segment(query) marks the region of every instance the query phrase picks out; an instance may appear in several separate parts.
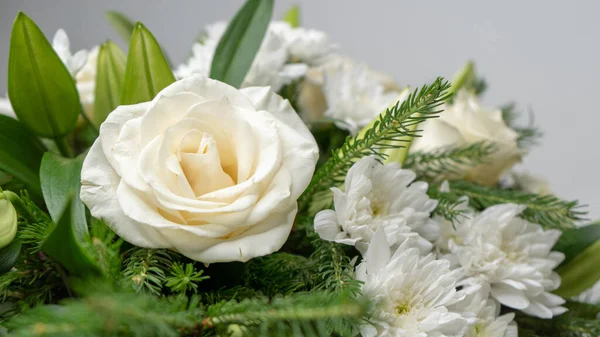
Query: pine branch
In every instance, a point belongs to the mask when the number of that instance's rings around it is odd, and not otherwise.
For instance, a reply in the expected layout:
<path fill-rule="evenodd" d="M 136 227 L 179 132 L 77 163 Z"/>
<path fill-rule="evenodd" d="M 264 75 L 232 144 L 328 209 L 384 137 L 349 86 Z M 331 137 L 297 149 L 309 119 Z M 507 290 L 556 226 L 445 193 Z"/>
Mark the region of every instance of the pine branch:
<path fill-rule="evenodd" d="M 304 210 L 312 200 L 315 194 L 341 184 L 353 163 L 365 156 L 373 155 L 382 161 L 387 157 L 385 150 L 404 147 L 411 138 L 417 136 L 420 130 L 412 130 L 411 126 L 418 124 L 427 119 L 435 117 L 441 112 L 440 107 L 449 96 L 446 91 L 451 87 L 448 82 L 439 78 L 431 85 L 425 85 L 411 94 L 406 100 L 385 111 L 378 119 L 371 128 L 366 131 L 363 135 L 347 138 L 341 148 L 334 152 L 325 164 L 317 170 L 310 184 L 299 200 L 299 210 Z"/>
<path fill-rule="evenodd" d="M 367 305 L 351 298 L 326 292 L 314 292 L 308 293 L 295 293 L 286 297 L 277 297 L 270 300 L 266 298 L 247 299 L 240 302 L 234 301 L 224 302 L 211 306 L 207 310 L 208 317 L 202 321 L 202 326 L 222 332 L 234 330 L 245 336 L 330 336 L 334 332 L 342 336 L 352 336 L 346 332 L 351 331 L 357 327 Z"/>
<path fill-rule="evenodd" d="M 464 195 L 469 198 L 470 205 L 479 210 L 498 204 L 511 203 L 523 205 L 527 207 L 521 215 L 522 218 L 531 222 L 539 224 L 546 228 L 555 228 L 562 229 L 571 228 L 575 225 L 575 221 L 583 220 L 582 216 L 587 213 L 580 210 L 581 207 L 577 201 L 563 201 L 552 195 L 537 195 L 514 190 L 504 190 L 488 187 L 478 185 L 464 181 L 450 182 L 450 192 L 446 197 L 457 199 Z"/>
<path fill-rule="evenodd" d="M 565 314 L 548 320 L 517 314 L 516 319 L 519 329 L 519 337 L 523 331 L 523 336 L 545 336 L 568 337 L 591 337 L 600 336 L 600 320 L 596 319 L 592 319 L 570 316 Z"/>
<path fill-rule="evenodd" d="M 509 103 L 501 107 L 502 115 L 503 119 L 508 126 L 515 131 L 518 135 L 517 143 L 520 148 L 527 148 L 538 144 L 539 140 L 543 135 L 541 131 L 533 125 L 533 115 L 534 114 L 530 113 L 530 119 L 531 121 L 528 126 L 525 127 L 517 125 L 517 120 L 520 114 L 516 109 L 515 103 Z"/>
<path fill-rule="evenodd" d="M 267 296 L 284 295 L 288 295 L 294 292 L 310 290 L 312 282 L 312 261 L 302 256 L 283 252 L 279 252 L 249 261 L 246 265 L 244 273 L 245 282 L 248 287 L 261 291 Z"/>
<path fill-rule="evenodd" d="M 196 270 L 193 263 L 187 263 L 184 268 L 184 265 L 176 261 L 171 268 L 170 275 L 165 278 L 166 286 L 171 289 L 174 293 L 180 293 L 184 294 L 189 291 L 196 293 L 198 289 L 198 283 L 209 278 L 209 276 L 203 276 L 204 270 Z"/>
<path fill-rule="evenodd" d="M 430 185 L 427 193 L 429 197 L 438 201 L 436 208 L 432 213 L 435 215 L 442 217 L 453 224 L 460 219 L 465 217 L 468 212 L 467 208 L 468 204 L 468 199 L 463 197 L 464 198 L 457 197 L 455 194 L 440 192 L 436 185 Z"/>
<path fill-rule="evenodd" d="M 424 152 L 418 152 L 409 154 L 402 166 L 412 170 L 422 179 L 438 182 L 449 176 L 453 176 L 464 177 L 467 170 L 485 162 L 492 153 L 496 151 L 496 147 L 493 143 L 483 142 L 478 142 L 457 147 L 448 147 L 439 149 L 433 152 L 426 153 Z"/>
<path fill-rule="evenodd" d="M 122 273 L 126 282 L 130 283 L 133 289 L 137 292 L 141 292 L 146 291 L 156 295 L 160 294 L 166 281 L 165 270 L 169 270 L 173 263 L 167 250 L 159 249 L 133 248 L 125 254 L 130 256 L 124 262 L 125 267 Z"/>
<path fill-rule="evenodd" d="M 107 276 L 114 279 L 120 275 L 122 261 L 121 258 L 120 249 L 124 241 L 102 221 L 94 218 L 91 219 L 91 227 L 89 235 L 84 242 L 87 246 L 87 249 L 92 255 Z"/>

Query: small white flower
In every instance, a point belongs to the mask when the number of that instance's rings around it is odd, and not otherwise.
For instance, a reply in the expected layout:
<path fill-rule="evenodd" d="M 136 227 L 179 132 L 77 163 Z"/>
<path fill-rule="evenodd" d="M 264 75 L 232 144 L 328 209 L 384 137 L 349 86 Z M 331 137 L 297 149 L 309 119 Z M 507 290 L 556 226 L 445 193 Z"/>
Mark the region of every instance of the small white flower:
<path fill-rule="evenodd" d="M 557 230 L 543 230 L 540 225 L 531 223 L 517 217 L 524 209 L 523 205 L 503 204 L 489 207 L 480 214 L 462 218 L 454 224 L 457 229 L 450 235 L 449 223 L 441 220 L 443 237 L 448 242 L 439 242 L 437 246 L 444 253 L 450 253 L 449 259 L 457 263 L 465 270 L 467 278 L 480 279 L 489 283 L 491 296 L 504 305 L 541 318 L 550 318 L 566 311 L 561 305 L 565 302 L 561 297 L 549 293 L 560 286 L 560 276 L 552 270 L 564 259 L 564 254 L 550 251 L 562 233 Z"/>
<path fill-rule="evenodd" d="M 423 251 L 429 251 L 431 247 L 430 241 L 436 240 L 439 228 L 437 223 L 430 219 L 430 214 L 437 205 L 437 201 L 429 198 L 426 193 L 428 186 L 425 182 L 412 182 L 415 178 L 415 173 L 409 170 L 402 169 L 398 163 L 382 165 L 373 156 L 363 158 L 353 165 L 345 179 L 344 191 L 337 188 L 332 188 L 334 199 L 335 210 L 324 210 L 318 213 L 315 218 L 315 229 L 322 239 L 356 246 L 358 250 L 364 253 L 378 227 L 383 229 L 386 235 L 389 246 L 398 246 L 406 237 L 411 236 L 415 237 Z"/>
<path fill-rule="evenodd" d="M 500 316 L 500 306 L 496 300 L 490 298 L 490 286 L 485 282 L 478 282 L 474 284 L 465 284 L 466 288 L 466 297 L 462 300 L 448 307 L 450 310 L 461 314 L 466 317 L 473 317 L 474 319 L 465 337 L 516 337 L 518 333 L 516 323 L 513 322 L 514 317 L 514 313 L 510 313 Z"/>
<path fill-rule="evenodd" d="M 307 70 L 307 64 L 317 64 L 327 57 L 332 49 L 325 34 L 312 30 L 293 28 L 283 22 L 272 22 L 269 27 L 251 67 L 243 82 L 241 87 L 258 86 L 271 86 L 273 90 L 277 91 L 284 85 L 304 76 Z M 219 42 L 227 27 L 226 22 L 217 22 L 206 27 L 206 36 L 202 43 L 196 43 L 192 49 L 192 56 L 187 63 L 180 65 L 175 71 L 177 78 L 184 78 L 194 74 L 209 75 L 213 57 Z"/>
<path fill-rule="evenodd" d="M 76 84 L 84 111 L 89 118 L 93 117 L 94 109 L 96 80 L 97 70 L 97 62 L 99 50 L 99 46 L 95 46 L 89 51 L 87 59 L 83 67 L 79 70 L 75 76 Z"/>
<path fill-rule="evenodd" d="M 493 185 L 497 183 L 501 175 L 519 161 L 522 153 L 517 144 L 518 134 L 507 126 L 503 119 L 500 109 L 489 109 L 482 106 L 475 95 L 467 91 L 460 91 L 456 96 L 453 103 L 445 105 L 439 118 L 432 118 L 424 122 L 422 137 L 417 137 L 412 141 L 410 152 L 431 152 L 443 147 L 458 146 L 483 141 L 491 142 L 496 146 L 496 150 L 487 161 L 469 170 L 464 178 L 486 185 Z"/>
<path fill-rule="evenodd" d="M 575 298 L 573 299 L 580 302 L 587 303 L 596 305 L 600 305 L 600 281 L 598 281 L 595 285 L 583 292 Z M 600 319 L 600 315 L 599 313 L 599 317 Z"/>
<path fill-rule="evenodd" d="M 371 300 L 373 304 L 366 316 L 373 325 L 362 326 L 361 333 L 363 337 L 386 336 L 407 336 L 416 337 L 439 336 L 464 336 L 469 326 L 470 320 L 461 314 L 449 311 L 448 307 L 463 299 L 465 295 L 463 291 L 457 291 L 457 273 L 450 270 L 448 260 L 436 260 L 434 255 L 430 254 L 424 257 L 420 255 L 419 249 L 410 247 L 411 240 L 406 241 L 392 254 L 386 243 L 385 233 L 380 229 L 376 233 L 363 261 L 356 269 L 356 279 L 363 281 L 362 294 Z"/>
<path fill-rule="evenodd" d="M 80 50 L 73 54 L 71 53 L 70 44 L 68 37 L 66 33 L 63 29 L 59 29 L 55 34 L 53 39 L 52 46 L 55 51 L 59 57 L 74 78 L 81 68 L 83 68 L 86 63 L 88 56 L 88 52 L 85 50 Z"/>
<path fill-rule="evenodd" d="M 391 104 L 397 101 L 400 93 L 396 91 L 386 91 L 379 78 L 375 76 L 367 66 L 355 64 L 349 65 L 346 63 L 338 63 L 332 65 L 324 74 L 324 80 L 323 91 L 327 106 L 324 116 L 337 120 L 336 125 L 341 128 L 347 130 L 353 135 L 358 133 L 360 129 L 367 125 L 372 121 Z"/>

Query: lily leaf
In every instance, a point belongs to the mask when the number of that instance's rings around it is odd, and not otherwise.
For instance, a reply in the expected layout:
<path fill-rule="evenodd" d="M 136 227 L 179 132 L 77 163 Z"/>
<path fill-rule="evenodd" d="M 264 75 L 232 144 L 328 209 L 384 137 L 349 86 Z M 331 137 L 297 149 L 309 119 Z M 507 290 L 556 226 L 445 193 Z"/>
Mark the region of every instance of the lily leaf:
<path fill-rule="evenodd" d="M 74 215 L 78 213 L 74 208 L 78 199 L 71 194 L 66 194 L 66 206 L 56 223 L 56 227 L 50 234 L 42 246 L 42 250 L 57 261 L 68 270 L 71 274 L 82 277 L 92 276 L 101 274 L 101 270 L 90 255 L 88 251 L 83 247 L 77 228 L 81 227 L 81 223 Z"/>
<path fill-rule="evenodd" d="M 16 263 L 20 254 L 22 245 L 21 241 L 18 239 L 14 239 L 9 245 L 0 249 L 0 275 L 4 274 L 11 270 Z"/>
<path fill-rule="evenodd" d="M 247 0 L 243 7 L 238 11 L 233 19 L 229 24 L 217 46 L 211 67 L 210 77 L 229 84 L 235 87 L 240 87 L 246 75 L 249 70 L 261 44 L 270 22 L 273 11 L 274 0 Z"/>
<path fill-rule="evenodd" d="M 39 170 L 41 163 L 42 156 L 46 150 L 42 143 L 21 123 L 16 120 L 0 114 L 0 170 L 13 176 L 25 184 L 30 193 L 40 198 L 42 193 L 39 176 Z"/>
<path fill-rule="evenodd" d="M 8 92 L 12 106 L 19 120 L 36 135 L 49 138 L 61 138 L 72 131 L 82 110 L 77 89 L 71 75 L 37 25 L 24 13 L 20 12 L 15 19 L 12 31 L 9 58 L 8 81 Z"/>
<path fill-rule="evenodd" d="M 152 100 L 160 90 L 174 82 L 175 78 L 159 44 L 151 33 L 142 23 L 138 22 L 135 27 L 130 44 L 129 49 L 122 91 L 120 100 L 121 104 L 135 104 Z"/>
<path fill-rule="evenodd" d="M 99 125 L 105 120 L 109 113 L 113 111 L 119 104 L 125 72 L 126 62 L 126 57 L 122 50 L 113 42 L 108 41 L 101 46 L 98 54 L 97 75 L 96 79 L 94 117 L 94 124 Z"/>
<path fill-rule="evenodd" d="M 79 192 L 81 188 L 81 180 L 80 175 L 85 153 L 76 158 L 65 158 L 51 152 L 47 152 L 43 157 L 40 172 L 40 178 L 45 202 L 52 220 L 57 223 L 61 220 L 61 216 L 65 216 L 64 211 L 69 203 L 71 203 L 69 210 L 74 213 L 68 215 L 72 222 L 73 231 L 78 239 L 81 241 L 88 232 L 87 222 L 84 203 L 79 199 Z"/>
<path fill-rule="evenodd" d="M 563 266 L 567 264 L 585 250 L 596 242 L 600 240 L 600 221 L 589 225 L 570 229 L 564 231 L 556 244 L 553 248 L 553 250 L 561 252 L 565 254 L 565 259 L 560 266 Z"/>
<path fill-rule="evenodd" d="M 134 24 L 127 16 L 120 12 L 116 11 L 106 11 L 105 16 L 108 21 L 124 41 L 128 43 L 130 42 L 131 36 L 134 29 Z"/>

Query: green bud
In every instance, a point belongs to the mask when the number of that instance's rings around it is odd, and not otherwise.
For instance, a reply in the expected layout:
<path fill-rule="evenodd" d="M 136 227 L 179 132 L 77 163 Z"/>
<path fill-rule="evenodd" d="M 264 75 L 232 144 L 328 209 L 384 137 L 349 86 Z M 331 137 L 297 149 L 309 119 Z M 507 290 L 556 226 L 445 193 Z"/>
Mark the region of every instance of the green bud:
<path fill-rule="evenodd" d="M 11 202 L 7 198 L 4 192 L 0 192 L 0 248 L 5 247 L 11 243 L 14 238 L 16 234 L 17 228 L 17 214 L 15 209 Z"/>
<path fill-rule="evenodd" d="M 554 292 L 561 297 L 567 298 L 575 296 L 593 286 L 600 278 L 600 247 L 600 240 L 586 248 L 586 249 L 565 265 L 559 268 L 558 271 L 561 277 L 561 287 Z"/>
<path fill-rule="evenodd" d="M 471 82 L 475 79 L 475 66 L 472 61 L 468 61 L 453 77 L 451 86 L 448 93 L 455 93 L 459 91 L 463 87 Z"/>
<path fill-rule="evenodd" d="M 296 28 L 300 26 L 300 8 L 296 5 L 294 5 L 285 13 L 282 19 L 284 21 L 288 23 L 291 27 Z"/>

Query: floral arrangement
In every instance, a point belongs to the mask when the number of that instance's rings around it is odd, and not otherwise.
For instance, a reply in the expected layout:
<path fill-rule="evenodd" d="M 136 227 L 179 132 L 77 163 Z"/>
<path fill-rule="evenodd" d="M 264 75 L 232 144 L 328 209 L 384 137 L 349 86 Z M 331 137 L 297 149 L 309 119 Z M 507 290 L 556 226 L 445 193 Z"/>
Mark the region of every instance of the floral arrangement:
<path fill-rule="evenodd" d="M 600 336 L 600 223 L 585 223 L 585 213 L 576 201 L 564 201 L 553 195 L 545 181 L 513 168 L 541 138 L 535 126 L 518 125 L 516 105 L 488 108 L 479 103 L 486 84 L 470 62 L 449 82 L 441 78 L 420 87 L 401 86 L 388 76 L 346 57 L 325 33 L 300 26 L 299 8 L 291 8 L 281 20 L 272 20 L 273 0 L 248 0 L 230 21 L 207 25 L 184 65 L 172 66 L 159 43 L 145 26 L 113 11 L 106 16 L 130 46 L 126 53 L 111 41 L 72 54 L 66 32 L 58 30 L 51 45 L 33 20 L 19 12 L 11 34 L 7 98 L 0 101 L 0 277 L 2 334 L 13 336 L 461 336 Z"/>

